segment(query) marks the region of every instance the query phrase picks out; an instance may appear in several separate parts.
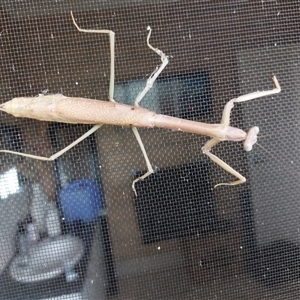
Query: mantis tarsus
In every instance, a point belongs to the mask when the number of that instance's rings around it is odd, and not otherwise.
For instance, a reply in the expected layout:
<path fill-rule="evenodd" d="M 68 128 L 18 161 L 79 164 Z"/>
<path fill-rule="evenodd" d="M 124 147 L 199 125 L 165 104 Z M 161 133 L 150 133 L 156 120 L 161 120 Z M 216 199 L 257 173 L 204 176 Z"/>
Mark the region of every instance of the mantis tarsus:
<path fill-rule="evenodd" d="M 131 126 L 144 156 L 147 166 L 148 171 L 142 176 L 134 180 L 132 184 L 133 191 L 136 193 L 135 188 L 135 183 L 140 180 L 145 178 L 154 172 L 137 129 L 137 127 L 158 127 L 193 133 L 213 137 L 202 148 L 203 153 L 228 172 L 239 179 L 229 183 L 221 183 L 214 186 L 225 185 L 236 185 L 247 181 L 244 177 L 219 158 L 210 152 L 211 148 L 221 141 L 244 141 L 244 149 L 249 152 L 257 140 L 257 135 L 259 131 L 258 127 L 254 127 L 249 130 L 248 134 L 240 129 L 229 126 L 231 110 L 236 102 L 242 102 L 277 93 L 281 90 L 278 82 L 275 76 L 272 77 L 275 87 L 273 90 L 265 91 L 259 91 L 241 96 L 237 98 L 230 100 L 225 106 L 220 124 L 210 124 L 192 121 L 164 115 L 158 114 L 152 111 L 139 107 L 139 103 L 151 88 L 156 79 L 168 63 L 168 58 L 162 51 L 151 46 L 149 42 L 152 28 L 148 27 L 149 32 L 147 38 L 147 43 L 148 47 L 160 56 L 162 63 L 150 76 L 144 89 L 137 97 L 133 106 L 118 103 L 113 99 L 114 91 L 114 45 L 115 43 L 114 32 L 107 30 L 93 30 L 81 29 L 77 24 L 71 12 L 73 22 L 79 32 L 94 33 L 104 33 L 109 35 L 110 43 L 111 68 L 109 90 L 109 101 L 104 101 L 81 98 L 67 97 L 60 94 L 52 95 L 45 95 L 41 94 L 33 98 L 22 97 L 13 99 L 1 105 L 0 109 L 17 117 L 23 117 L 47 121 L 70 123 L 91 124 L 97 124 L 82 136 L 65 148 L 50 157 L 45 157 L 5 150 L 0 150 L 0 152 L 11 153 L 35 159 L 50 161 L 54 160 L 96 131 L 104 124 L 124 126 Z"/>

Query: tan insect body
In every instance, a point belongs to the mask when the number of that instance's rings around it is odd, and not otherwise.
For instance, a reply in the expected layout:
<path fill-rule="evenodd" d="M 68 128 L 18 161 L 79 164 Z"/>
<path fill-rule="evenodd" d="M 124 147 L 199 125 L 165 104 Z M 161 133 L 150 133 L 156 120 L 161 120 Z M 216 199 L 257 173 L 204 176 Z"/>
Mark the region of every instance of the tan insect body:
<path fill-rule="evenodd" d="M 161 57 L 161 65 L 157 67 L 148 79 L 145 88 L 137 97 L 133 106 L 118 103 L 113 100 L 114 88 L 114 55 L 115 33 L 109 30 L 90 30 L 82 29 L 77 25 L 71 11 L 72 20 L 78 31 L 88 33 L 104 33 L 109 35 L 110 41 L 111 71 L 109 89 L 109 101 L 105 101 L 81 98 L 63 96 L 62 94 L 46 95 L 42 94 L 36 97 L 30 98 L 25 97 L 15 98 L 1 105 L 0 109 L 17 117 L 29 118 L 46 121 L 80 124 L 95 124 L 95 126 L 68 146 L 49 157 L 44 157 L 7 150 L 0 150 L 0 152 L 9 153 L 46 161 L 53 161 L 86 138 L 97 130 L 104 124 L 123 126 L 129 126 L 131 127 L 144 156 L 148 171 L 143 175 L 133 181 L 132 186 L 134 192 L 136 193 L 134 184 L 138 181 L 145 178 L 154 172 L 146 152 L 144 145 L 138 132 L 137 127 L 141 127 L 152 128 L 157 127 L 193 133 L 212 137 L 202 148 L 203 153 L 225 170 L 237 178 L 238 180 L 227 183 L 221 183 L 215 186 L 224 185 L 236 185 L 245 182 L 247 179 L 219 158 L 209 151 L 221 141 L 227 140 L 232 141 L 244 141 L 244 149 L 250 152 L 257 139 L 257 135 L 259 131 L 258 127 L 251 127 L 247 135 L 243 130 L 229 126 L 230 122 L 230 114 L 233 107 L 234 103 L 248 101 L 257 98 L 275 94 L 281 91 L 280 86 L 275 76 L 271 77 L 276 88 L 266 91 L 260 91 L 240 96 L 238 98 L 230 100 L 225 106 L 220 124 L 210 124 L 187 120 L 165 115 L 157 114 L 154 112 L 140 107 L 139 103 L 150 89 L 157 78 L 169 62 L 168 57 L 160 50 L 151 46 L 149 42 L 151 31 L 150 26 L 148 29 L 147 46 Z"/>
<path fill-rule="evenodd" d="M 43 121 L 49 121 L 78 124 L 105 124 L 123 126 L 152 128 L 156 127 L 170 129 L 209 136 L 218 138 L 222 140 L 240 141 L 244 140 L 247 135 L 243 130 L 220 124 L 210 124 L 187 120 L 170 116 L 158 114 L 154 112 L 138 106 L 132 106 L 115 102 L 96 100 L 83 98 L 67 97 L 59 94 L 53 95 L 40 95 L 34 98 L 29 98 L 25 97 L 15 98 L 1 105 L 0 110 L 18 117 L 35 119 Z"/>

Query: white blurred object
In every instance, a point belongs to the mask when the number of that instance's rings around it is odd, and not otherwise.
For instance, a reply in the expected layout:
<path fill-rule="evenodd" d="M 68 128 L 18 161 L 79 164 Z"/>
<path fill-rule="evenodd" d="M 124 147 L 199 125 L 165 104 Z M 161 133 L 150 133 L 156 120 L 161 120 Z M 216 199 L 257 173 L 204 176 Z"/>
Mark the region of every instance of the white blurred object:
<path fill-rule="evenodd" d="M 82 242 L 79 238 L 69 235 L 62 235 L 54 238 L 45 238 L 33 246 L 29 247 L 29 252 L 25 264 L 24 263 L 24 257 L 21 255 L 17 255 L 12 261 L 9 268 L 11 277 L 20 282 L 26 283 L 31 282 L 35 282 L 50 279 L 58 276 L 66 271 L 66 261 L 68 268 L 68 279 L 72 281 L 77 279 L 76 275 L 73 271 L 73 268 L 77 262 L 81 259 L 84 253 L 84 247 Z"/>
<path fill-rule="evenodd" d="M 36 226 L 32 221 L 31 223 L 27 224 L 26 229 L 27 240 L 29 245 L 35 244 L 38 243 L 39 239 L 39 233 Z"/>
<path fill-rule="evenodd" d="M 39 233 L 48 233 L 48 237 L 53 237 L 57 236 L 61 234 L 60 219 L 58 210 L 53 202 L 51 202 L 43 191 L 39 183 L 35 183 L 32 185 L 33 191 L 33 195 L 31 209 L 31 214 L 33 221 L 33 225 Z"/>
<path fill-rule="evenodd" d="M 32 186 L 33 194 L 31 206 L 31 216 L 33 220 L 33 223 L 36 228 L 37 232 L 43 233 L 47 231 L 45 220 L 46 220 L 47 212 L 47 204 L 49 201 L 48 197 L 46 195 L 43 191 L 39 183 L 33 183 Z"/>
<path fill-rule="evenodd" d="M 48 202 L 47 205 L 47 211 L 46 224 L 47 232 L 49 237 L 54 237 L 60 235 L 61 235 L 60 219 L 58 210 L 53 202 Z"/>
<path fill-rule="evenodd" d="M 0 217 L 2 226 L 0 232 L 0 239 L 3 246 L 1 249 L 0 264 L 0 274 L 4 270 L 11 260 L 15 254 L 16 250 L 16 242 L 15 238 L 18 230 L 18 226 L 17 224 L 26 218 L 30 210 L 31 185 L 24 185 L 17 193 L 8 195 L 6 199 L 1 199 L 0 204 Z"/>
<path fill-rule="evenodd" d="M 61 235 L 60 216 L 55 203 L 51 202 L 43 191 L 40 185 L 36 183 L 32 185 L 33 193 L 31 208 L 31 213 L 32 221 L 26 226 L 25 240 L 23 235 L 20 236 L 20 241 L 21 249 L 20 254 L 15 257 L 10 264 L 10 275 L 17 281 L 26 283 L 45 280 L 56 277 L 65 272 L 67 281 L 72 281 L 77 280 L 78 275 L 73 269 L 75 265 L 82 257 L 84 253 L 84 247 L 82 242 L 79 238 L 69 235 Z M 48 238 L 40 239 L 40 233 L 48 233 Z"/>

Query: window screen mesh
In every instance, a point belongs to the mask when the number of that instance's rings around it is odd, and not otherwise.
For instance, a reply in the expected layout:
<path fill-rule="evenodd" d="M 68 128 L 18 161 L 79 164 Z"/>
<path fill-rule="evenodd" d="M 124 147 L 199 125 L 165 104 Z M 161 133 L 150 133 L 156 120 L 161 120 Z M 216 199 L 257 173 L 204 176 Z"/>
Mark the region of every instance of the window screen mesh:
<path fill-rule="evenodd" d="M 40 110 L 39 103 L 46 99 L 56 99 L 62 94 L 72 100 L 63 110 L 76 116 L 84 111 L 91 119 L 98 111 L 84 99 L 109 101 L 110 63 L 110 45 L 108 33 L 80 33 L 72 22 L 70 10 L 81 29 L 108 29 L 115 32 L 115 71 L 114 100 L 131 106 L 150 78 L 155 75 L 161 63 L 160 56 L 147 46 L 147 25 L 152 27 L 150 43 L 168 56 L 169 62 L 139 105 L 157 113 L 179 118 L 173 128 L 139 128 L 139 133 L 154 173 L 135 184 L 137 195 L 133 191 L 131 182 L 147 172 L 147 165 L 139 144 L 130 126 L 134 125 L 128 116 L 126 126 L 116 126 L 121 119 L 137 112 L 138 108 L 113 114 L 115 105 L 99 109 L 113 125 L 105 125 L 54 161 L 44 161 L 4 152 L 0 153 L 0 241 L 0 299 L 298 299 L 300 274 L 299 173 L 299 100 L 300 90 L 299 3 L 294 1 L 65 1 L 3 0 L 0 5 L 0 90 L 1 104 L 22 96 L 34 102 L 25 116 L 35 116 Z M 54 114 L 54 122 L 15 117 L 4 112 L 0 113 L 1 149 L 48 157 L 69 145 L 93 126 L 87 122 L 68 122 L 66 117 L 57 115 L 52 100 L 46 103 L 40 119 Z M 260 127 L 259 140 L 251 152 L 243 151 L 242 142 L 223 141 L 210 150 L 248 180 L 244 184 L 213 187 L 219 183 L 231 182 L 237 179 L 212 161 L 200 151 L 210 137 L 180 130 L 187 120 L 212 124 L 220 124 L 224 107 L 229 100 L 248 93 L 275 89 L 271 77 L 275 74 L 282 89 L 280 93 L 236 104 L 231 113 L 230 125 L 246 131 L 254 126 Z M 22 114 L 26 100 L 22 99 L 12 112 Z M 75 106 L 75 98 L 79 98 L 79 108 Z M 192 123 L 199 129 L 203 125 Z"/>

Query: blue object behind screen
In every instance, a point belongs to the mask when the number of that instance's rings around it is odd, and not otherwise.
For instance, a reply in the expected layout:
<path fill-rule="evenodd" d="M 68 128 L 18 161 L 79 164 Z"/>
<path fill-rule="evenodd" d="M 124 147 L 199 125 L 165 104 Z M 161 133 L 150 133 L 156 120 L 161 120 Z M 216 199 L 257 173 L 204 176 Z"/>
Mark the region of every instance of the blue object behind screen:
<path fill-rule="evenodd" d="M 84 179 L 70 183 L 60 191 L 59 195 L 59 199 L 63 214 L 66 223 L 70 223 L 80 220 L 87 223 L 94 221 L 99 215 L 99 211 L 103 209 L 103 204 L 102 200 L 101 191 L 99 185 L 91 180 Z"/>

